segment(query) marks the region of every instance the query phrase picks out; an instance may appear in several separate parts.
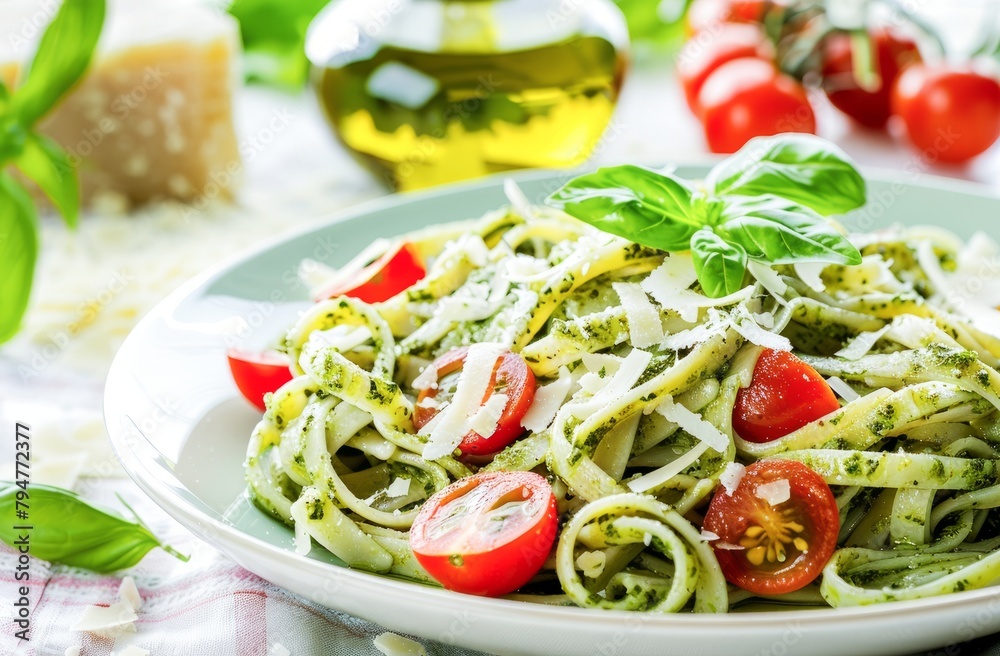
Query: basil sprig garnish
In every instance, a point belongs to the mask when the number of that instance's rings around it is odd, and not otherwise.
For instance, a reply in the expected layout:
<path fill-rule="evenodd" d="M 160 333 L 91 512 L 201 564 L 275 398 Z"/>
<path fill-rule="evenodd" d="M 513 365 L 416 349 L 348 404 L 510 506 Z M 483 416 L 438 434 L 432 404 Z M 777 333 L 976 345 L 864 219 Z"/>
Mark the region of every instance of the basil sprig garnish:
<path fill-rule="evenodd" d="M 547 203 L 602 230 L 652 248 L 672 252 L 691 251 L 702 290 L 711 297 L 722 297 L 742 289 L 748 259 L 770 265 L 813 262 L 853 265 L 862 262 L 860 252 L 824 217 L 857 209 L 866 203 L 866 183 L 848 156 L 833 144 L 812 135 L 790 134 L 752 139 L 742 150 L 715 166 L 704 181 L 704 190 L 674 175 L 630 165 L 605 168 L 573 179 L 549 197 Z"/>
<path fill-rule="evenodd" d="M 80 208 L 80 194 L 77 172 L 67 153 L 54 141 L 37 131 L 36 126 L 76 84 L 91 62 L 105 19 L 105 0 L 64 0 L 39 41 L 38 48 L 15 89 L 10 90 L 0 81 L 0 260 L 4 269 L 0 279 L 0 343 L 10 339 L 18 330 L 28 304 L 39 247 L 37 210 L 31 195 L 24 187 L 25 179 L 30 180 L 44 194 L 70 227 L 76 226 Z M 9 170 L 16 168 L 20 175 L 15 177 Z"/>
<path fill-rule="evenodd" d="M 134 566 L 153 548 L 159 547 L 185 562 L 188 557 L 163 544 L 137 516 L 123 499 L 118 498 L 134 517 L 131 521 L 89 503 L 73 492 L 56 487 L 34 484 L 25 487 L 8 481 L 0 481 L 0 515 L 6 519 L 0 525 L 0 540 L 16 548 L 22 538 L 28 536 L 31 555 L 46 561 L 60 563 L 100 573 L 109 573 Z M 18 500 L 23 500 L 30 508 L 29 519 L 16 522 L 6 521 L 15 515 Z"/>

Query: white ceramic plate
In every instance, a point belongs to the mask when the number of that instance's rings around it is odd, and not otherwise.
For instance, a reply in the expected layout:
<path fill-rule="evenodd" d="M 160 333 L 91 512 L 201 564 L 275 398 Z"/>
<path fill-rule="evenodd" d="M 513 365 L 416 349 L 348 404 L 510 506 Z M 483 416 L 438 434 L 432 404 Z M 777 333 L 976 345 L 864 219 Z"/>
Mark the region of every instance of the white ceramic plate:
<path fill-rule="evenodd" d="M 252 572 L 313 601 L 420 637 L 495 653 L 575 656 L 625 654 L 799 654 L 822 655 L 904 654 L 954 644 L 1000 630 L 1000 592 L 996 588 L 864 608 L 735 613 L 723 616 L 656 615 L 546 606 L 468 596 L 345 568 L 318 547 L 306 558 L 293 553 L 291 530 L 250 506 L 245 497 L 242 468 L 247 438 L 259 415 L 239 395 L 231 381 L 224 353 L 227 347 L 241 343 L 260 347 L 282 332 L 310 302 L 295 274 L 299 261 L 309 257 L 340 266 L 378 236 L 391 236 L 430 224 L 473 217 L 505 204 L 500 178 L 420 194 L 396 196 L 362 205 L 317 228 L 312 228 L 230 262 L 190 282 L 157 307 L 130 335 L 113 363 L 106 387 L 105 414 L 114 449 L 133 480 L 174 518 Z M 1000 213 L 1000 200 L 969 184 L 924 177 L 895 178 L 875 174 L 868 212 L 848 218 L 847 224 L 872 230 L 897 222 L 940 224 L 967 236 L 977 229 L 991 230 Z M 517 178 L 530 199 L 539 200 L 566 180 L 564 174 L 530 173 Z M 682 176 L 703 176 L 705 167 L 681 167 Z"/>

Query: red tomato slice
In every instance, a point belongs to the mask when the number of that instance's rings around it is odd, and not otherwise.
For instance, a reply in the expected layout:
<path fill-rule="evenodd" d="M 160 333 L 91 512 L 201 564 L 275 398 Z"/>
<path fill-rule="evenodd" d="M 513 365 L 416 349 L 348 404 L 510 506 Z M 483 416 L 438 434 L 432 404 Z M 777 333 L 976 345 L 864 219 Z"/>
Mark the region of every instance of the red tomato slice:
<path fill-rule="evenodd" d="M 828 485 L 818 474 L 800 462 L 788 460 L 763 460 L 748 466 L 744 476 L 731 496 L 723 487 L 717 489 L 705 516 L 703 529 L 720 537 L 711 544 L 727 581 L 745 590 L 762 595 L 777 595 L 801 589 L 817 578 L 835 550 L 840 523 L 836 501 Z M 768 493 L 758 495 L 759 486 L 787 480 L 790 495 L 788 500 L 771 505 Z"/>
<path fill-rule="evenodd" d="M 526 432 L 520 423 L 533 402 L 536 388 L 534 374 L 521 356 L 506 350 L 498 359 L 482 402 L 484 405 L 493 394 L 505 394 L 508 398 L 495 430 L 490 435 L 482 436 L 472 430 L 465 436 L 458 447 L 466 461 L 481 463 L 487 461 Z M 445 353 L 430 365 L 436 369 L 438 382 L 436 387 L 420 391 L 412 420 L 418 430 L 430 421 L 438 412 L 440 408 L 424 406 L 425 399 L 434 399 L 440 404 L 450 400 L 460 372 L 465 362 L 469 348 L 461 347 Z"/>
<path fill-rule="evenodd" d="M 832 104 L 862 125 L 875 129 L 884 128 L 891 114 L 891 92 L 896 80 L 904 68 L 922 59 L 915 42 L 883 28 L 871 35 L 881 85 L 876 91 L 869 91 L 859 87 L 854 75 L 853 50 L 850 35 L 843 33 L 835 33 L 825 42 L 822 69 L 823 85 Z"/>
<path fill-rule="evenodd" d="M 734 153 L 753 137 L 772 135 L 785 132 L 816 133 L 815 115 L 802 85 L 792 78 L 777 71 L 773 64 L 758 59 L 745 57 L 727 62 L 714 71 L 702 86 L 698 99 L 706 139 L 710 149 L 717 153 Z"/>
<path fill-rule="evenodd" d="M 677 57 L 677 69 L 688 106 L 697 116 L 700 112 L 697 100 L 703 84 L 714 71 L 726 62 L 745 57 L 757 58 L 771 62 L 775 56 L 774 49 L 764 34 L 763 28 L 757 25 L 731 23 L 722 25 L 712 39 L 705 42 L 696 38 L 688 41 L 682 48 Z"/>
<path fill-rule="evenodd" d="M 946 65 L 930 66 L 919 64 L 907 68 L 899 78 L 893 92 L 893 112 L 901 117 L 911 142 L 924 153 L 927 161 L 964 162 L 989 149 L 1000 137 L 1000 85 L 995 76 L 989 76 L 967 68 Z"/>
<path fill-rule="evenodd" d="M 784 436 L 836 410 L 840 407 L 835 395 L 824 379 L 811 367 L 790 353 L 766 349 L 757 361 L 750 386 L 739 390 L 733 412 L 733 427 L 737 434 L 745 440 L 757 443 L 769 442 Z"/>
<path fill-rule="evenodd" d="M 269 392 L 273 392 L 292 379 L 292 374 L 289 368 L 289 359 L 285 354 L 273 351 L 268 351 L 261 353 L 253 353 L 231 349 L 226 353 L 234 381 L 244 397 L 262 411 L 265 411 L 264 395 Z"/>
<path fill-rule="evenodd" d="M 555 498 L 548 482 L 540 475 L 530 472 L 484 472 L 459 480 L 428 498 L 410 529 L 409 544 L 416 558 L 429 574 L 449 590 L 485 596 L 498 596 L 510 593 L 524 585 L 539 571 L 549 555 L 557 534 L 558 518 Z"/>
<path fill-rule="evenodd" d="M 343 279 L 333 282 L 316 295 L 315 300 L 319 301 L 338 296 L 349 296 L 368 303 L 376 303 L 385 301 L 412 286 L 427 274 L 412 244 L 402 243 L 391 249 L 373 263 Z"/>

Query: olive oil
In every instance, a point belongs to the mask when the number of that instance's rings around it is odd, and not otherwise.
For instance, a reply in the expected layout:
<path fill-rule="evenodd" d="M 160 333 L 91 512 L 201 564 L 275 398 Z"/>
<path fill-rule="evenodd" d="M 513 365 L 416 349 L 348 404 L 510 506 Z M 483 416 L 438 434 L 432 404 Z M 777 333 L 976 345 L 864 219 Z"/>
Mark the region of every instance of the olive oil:
<path fill-rule="evenodd" d="M 580 35 L 532 48 L 505 52 L 457 51 L 454 47 L 440 52 L 426 52 L 384 44 L 368 56 L 347 61 L 342 57 L 318 70 L 317 86 L 322 104 L 340 140 L 395 188 L 407 190 L 514 169 L 533 167 L 571 167 L 586 160 L 611 118 L 620 90 L 625 64 L 622 52 L 601 36 Z"/>

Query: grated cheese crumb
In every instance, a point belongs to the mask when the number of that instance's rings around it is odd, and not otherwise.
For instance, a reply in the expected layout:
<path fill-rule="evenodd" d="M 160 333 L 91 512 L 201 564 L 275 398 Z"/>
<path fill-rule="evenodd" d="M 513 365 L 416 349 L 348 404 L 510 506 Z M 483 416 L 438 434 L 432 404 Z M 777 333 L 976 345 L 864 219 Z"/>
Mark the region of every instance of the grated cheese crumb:
<path fill-rule="evenodd" d="M 723 486 L 728 496 L 732 496 L 742 480 L 745 474 L 746 469 L 742 464 L 734 462 L 729 464 L 720 476 L 720 482 Z"/>
<path fill-rule="evenodd" d="M 125 576 L 121 583 L 119 590 L 119 598 L 130 606 L 133 611 L 138 611 L 142 604 L 142 600 L 140 596 L 134 580 L 132 576 Z"/>
<path fill-rule="evenodd" d="M 788 479 L 779 479 L 774 481 L 758 485 L 755 491 L 755 496 L 767 502 L 773 507 L 790 500 L 790 485 Z"/>
<path fill-rule="evenodd" d="M 606 554 L 602 551 L 585 551 L 576 558 L 576 568 L 582 572 L 585 577 L 593 579 L 600 577 L 603 572 L 606 565 Z"/>
<path fill-rule="evenodd" d="M 713 532 L 702 529 L 700 536 L 703 541 L 708 542 L 720 540 L 720 536 Z"/>
<path fill-rule="evenodd" d="M 427 652 L 421 644 L 415 641 L 390 632 L 384 632 L 373 639 L 374 646 L 385 656 L 427 656 Z"/>
<path fill-rule="evenodd" d="M 385 490 L 386 495 L 391 498 L 396 498 L 406 496 L 409 492 L 411 482 L 411 478 L 397 477 Z"/>

